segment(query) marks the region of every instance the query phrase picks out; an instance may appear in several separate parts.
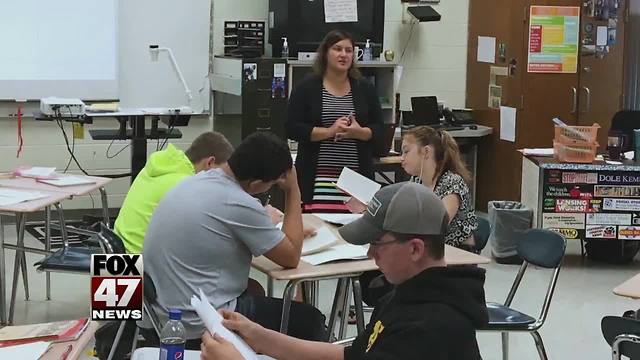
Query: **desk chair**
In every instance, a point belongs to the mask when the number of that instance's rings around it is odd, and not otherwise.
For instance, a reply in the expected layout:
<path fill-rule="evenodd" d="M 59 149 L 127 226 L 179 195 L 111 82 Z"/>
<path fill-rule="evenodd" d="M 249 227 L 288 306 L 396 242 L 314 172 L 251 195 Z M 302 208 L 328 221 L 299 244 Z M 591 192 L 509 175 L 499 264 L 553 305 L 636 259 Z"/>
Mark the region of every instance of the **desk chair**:
<path fill-rule="evenodd" d="M 538 331 L 543 325 L 546 319 L 566 249 L 566 240 L 559 234 L 549 230 L 537 229 L 532 229 L 524 232 L 522 238 L 518 240 L 517 247 L 518 254 L 524 259 L 504 304 L 487 303 L 487 308 L 489 315 L 489 322 L 487 326 L 478 330 L 502 332 L 502 348 L 503 360 L 508 360 L 508 333 L 513 331 L 524 332 L 529 332 L 533 337 L 540 359 L 544 360 L 548 359 L 541 336 Z M 542 268 L 553 269 L 553 273 L 550 280 L 540 314 L 537 319 L 512 308 L 511 304 L 529 263 Z"/>
<path fill-rule="evenodd" d="M 486 245 L 490 236 L 491 232 L 491 226 L 488 220 L 484 218 L 478 217 L 478 227 L 473 233 L 474 238 L 475 242 L 475 249 L 477 254 L 480 254 Z"/>
<path fill-rule="evenodd" d="M 631 359 L 636 359 L 640 358 L 640 320 L 631 318 L 612 316 L 605 316 L 601 322 L 601 329 L 604 337 L 607 342 L 612 348 L 612 360 L 620 359 L 623 355 Z"/>

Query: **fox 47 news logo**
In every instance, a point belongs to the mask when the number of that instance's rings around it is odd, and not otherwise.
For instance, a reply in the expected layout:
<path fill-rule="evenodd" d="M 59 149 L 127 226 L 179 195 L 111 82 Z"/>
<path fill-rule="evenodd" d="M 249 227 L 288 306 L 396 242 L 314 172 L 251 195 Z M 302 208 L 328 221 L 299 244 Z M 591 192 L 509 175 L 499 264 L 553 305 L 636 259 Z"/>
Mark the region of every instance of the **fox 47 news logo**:
<path fill-rule="evenodd" d="M 91 320 L 141 320 L 143 311 L 143 266 L 142 255 L 138 254 L 93 254 L 91 258 Z"/>

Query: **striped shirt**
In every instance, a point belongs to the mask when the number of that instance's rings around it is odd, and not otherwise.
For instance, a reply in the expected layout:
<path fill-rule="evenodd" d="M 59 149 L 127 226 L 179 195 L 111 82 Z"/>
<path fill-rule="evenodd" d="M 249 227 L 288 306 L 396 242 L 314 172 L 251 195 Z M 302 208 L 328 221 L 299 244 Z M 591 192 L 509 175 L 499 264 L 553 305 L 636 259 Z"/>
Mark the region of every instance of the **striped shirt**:
<path fill-rule="evenodd" d="M 311 204 L 305 204 L 305 211 L 312 212 L 349 212 L 344 203 L 350 197 L 334 186 L 344 166 L 357 171 L 359 167 L 357 141 L 353 139 L 330 139 L 321 141 L 316 168 L 316 174 L 313 199 Z M 322 127 L 330 128 L 339 117 L 355 114 L 355 110 L 351 91 L 345 96 L 336 96 L 330 93 L 323 86 L 322 95 Z"/>

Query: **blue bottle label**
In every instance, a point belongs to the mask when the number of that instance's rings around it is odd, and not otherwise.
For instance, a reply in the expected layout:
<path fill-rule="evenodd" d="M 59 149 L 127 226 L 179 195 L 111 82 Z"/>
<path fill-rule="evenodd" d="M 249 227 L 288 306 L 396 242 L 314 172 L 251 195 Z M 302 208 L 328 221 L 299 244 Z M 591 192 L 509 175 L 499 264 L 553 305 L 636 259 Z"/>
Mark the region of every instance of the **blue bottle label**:
<path fill-rule="evenodd" d="M 160 350 L 160 355 L 159 360 L 182 360 L 184 357 L 184 348 L 185 346 L 183 342 L 182 344 L 162 344 Z"/>

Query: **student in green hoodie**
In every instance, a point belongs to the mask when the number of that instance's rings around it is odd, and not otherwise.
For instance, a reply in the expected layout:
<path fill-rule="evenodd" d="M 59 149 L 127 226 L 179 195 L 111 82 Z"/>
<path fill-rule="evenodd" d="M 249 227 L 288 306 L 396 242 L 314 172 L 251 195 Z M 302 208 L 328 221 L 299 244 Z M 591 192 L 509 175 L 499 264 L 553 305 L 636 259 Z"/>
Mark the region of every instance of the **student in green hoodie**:
<path fill-rule="evenodd" d="M 171 144 L 164 150 L 153 153 L 149 158 L 146 165 L 133 182 L 121 208 L 115 224 L 115 231 L 122 239 L 128 253 L 141 253 L 145 235 L 151 217 L 156 207 L 165 194 L 182 180 L 199 172 L 218 167 L 226 162 L 233 151 L 233 147 L 222 134 L 215 132 L 205 132 L 197 137 L 186 151 L 182 151 Z"/>

